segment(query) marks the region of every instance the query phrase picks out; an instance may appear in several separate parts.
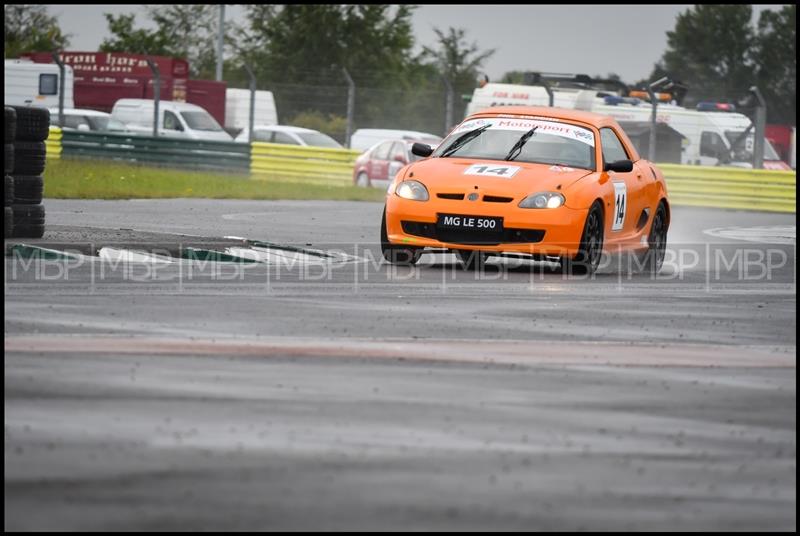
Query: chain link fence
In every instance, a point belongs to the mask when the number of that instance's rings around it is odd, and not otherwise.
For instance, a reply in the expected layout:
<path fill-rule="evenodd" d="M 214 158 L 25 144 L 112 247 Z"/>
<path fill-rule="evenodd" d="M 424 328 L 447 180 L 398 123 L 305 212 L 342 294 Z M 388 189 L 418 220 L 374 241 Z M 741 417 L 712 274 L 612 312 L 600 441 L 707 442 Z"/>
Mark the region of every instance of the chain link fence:
<path fill-rule="evenodd" d="M 792 162 L 793 136 L 791 127 L 766 128 L 759 120 L 765 118 L 766 110 L 751 88 L 737 88 L 722 95 L 707 95 L 690 91 L 679 107 L 675 102 L 658 102 L 655 116 L 655 136 L 653 136 L 652 108 L 648 102 L 640 100 L 636 103 L 620 102 L 599 91 L 590 111 L 613 116 L 630 137 L 642 157 L 651 158 L 660 163 L 744 167 L 789 168 L 785 163 Z M 339 70 L 319 77 L 319 83 L 292 84 L 279 82 L 264 84 L 259 88 L 273 91 L 279 124 L 306 127 L 326 133 L 344 145 L 348 143 L 347 134 L 363 128 L 410 130 L 443 136 L 465 116 L 466 103 L 462 97 L 463 90 L 450 89 L 453 107 L 450 125 L 447 112 L 448 88 L 443 82 L 437 89 L 430 84 L 419 88 L 385 88 L 355 83 L 351 110 L 348 81 Z M 355 72 L 352 78 L 378 82 Z M 532 103 L 547 106 L 547 101 Z"/>

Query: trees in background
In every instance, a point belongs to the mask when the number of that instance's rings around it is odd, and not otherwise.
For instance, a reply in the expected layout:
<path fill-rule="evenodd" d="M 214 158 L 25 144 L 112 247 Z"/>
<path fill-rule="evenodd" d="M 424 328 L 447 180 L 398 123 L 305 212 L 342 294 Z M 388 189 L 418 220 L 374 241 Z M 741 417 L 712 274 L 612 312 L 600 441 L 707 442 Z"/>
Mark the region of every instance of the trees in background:
<path fill-rule="evenodd" d="M 755 29 L 751 24 L 753 8 L 749 5 L 696 5 L 677 17 L 675 28 L 667 33 L 668 47 L 648 78 L 638 83 L 643 84 L 666 75 L 687 85 L 689 89 L 684 104 L 690 106 L 702 100 L 728 100 L 735 102 L 746 96 L 751 86 L 758 85 L 767 102 L 769 122 L 795 124 L 796 74 L 796 5 L 786 6 L 779 11 L 764 10 L 761 14 Z"/>
<path fill-rule="evenodd" d="M 189 62 L 191 76 L 198 78 L 214 78 L 216 55 L 216 35 L 218 23 L 216 5 L 185 4 L 159 5 L 148 8 L 148 16 L 157 27 L 152 29 L 135 28 L 135 16 L 123 14 L 117 16 L 105 14 L 111 36 L 101 43 L 99 50 L 106 52 L 122 52 L 168 56 L 186 58 Z"/>
<path fill-rule="evenodd" d="M 231 51 L 224 65 L 225 79 L 231 86 L 248 87 L 245 63 L 253 69 L 259 88 L 273 90 L 282 122 L 300 121 L 334 125 L 338 131 L 346 100 L 347 84 L 343 69 L 347 70 L 357 88 L 356 125 L 361 126 L 395 125 L 399 128 L 428 128 L 438 133 L 443 126 L 444 85 L 441 74 L 446 73 L 456 91 L 472 92 L 478 69 L 494 51 L 481 51 L 476 43 L 467 43 L 465 30 L 452 28 L 445 32 L 437 29 L 438 43 L 415 56 L 412 22 L 413 5 L 297 5 L 247 5 L 245 22 L 239 25 L 226 23 L 225 46 Z M 154 29 L 137 28 L 134 15 L 106 15 L 111 36 L 101 43 L 101 51 L 121 51 L 183 57 L 189 60 L 192 77 L 212 78 L 216 59 L 217 5 L 162 5 L 148 9 L 148 18 L 156 25 Z M 456 97 L 456 110 L 464 104 Z"/>
<path fill-rule="evenodd" d="M 768 116 L 772 121 L 795 125 L 796 114 L 796 5 L 792 4 L 777 11 L 764 10 L 759 18 L 757 34 L 753 52 L 757 82 L 768 103 Z"/>
<path fill-rule="evenodd" d="M 4 58 L 17 58 L 23 52 L 46 52 L 60 50 L 69 46 L 69 36 L 64 34 L 59 27 L 56 17 L 48 15 L 46 5 L 4 5 Z"/>
<path fill-rule="evenodd" d="M 661 66 L 670 76 L 688 84 L 690 95 L 727 96 L 732 96 L 746 91 L 754 82 L 751 54 L 755 38 L 750 22 L 752 18 L 752 7 L 748 5 L 697 5 L 678 16 L 674 30 L 667 32 L 668 46 L 661 59 Z"/>
<path fill-rule="evenodd" d="M 482 51 L 476 42 L 466 43 L 466 30 L 458 28 L 449 27 L 446 33 L 439 29 L 433 28 L 438 40 L 436 48 L 424 47 L 421 57 L 432 60 L 433 64 L 441 74 L 452 84 L 455 94 L 471 93 L 476 86 L 476 81 L 481 67 L 485 61 L 495 53 L 494 49 Z M 455 103 L 455 117 L 463 117 L 465 104 L 462 99 L 456 98 Z"/>
<path fill-rule="evenodd" d="M 464 104 L 459 95 L 472 92 L 482 65 L 494 52 L 468 42 L 465 29 L 436 29 L 437 43 L 416 55 L 411 18 L 414 7 L 403 5 L 247 5 L 244 25 L 226 23 L 225 44 L 230 53 L 225 63 L 225 78 L 231 86 L 248 87 L 243 63 L 253 66 L 259 87 L 274 90 L 284 122 L 304 112 L 319 112 L 336 124 L 346 97 L 346 82 L 341 68 L 346 68 L 358 86 L 356 123 L 360 126 L 375 126 L 392 122 L 406 128 L 421 124 L 438 133 L 444 98 L 443 74 L 454 84 L 457 117 Z M 668 32 L 668 46 L 647 80 L 638 81 L 639 86 L 667 74 L 690 88 L 684 103 L 689 106 L 701 100 L 739 100 L 752 85 L 758 85 L 767 100 L 770 122 L 796 123 L 796 5 L 788 5 L 777 11 L 763 10 L 756 26 L 751 25 L 752 9 L 750 5 L 697 5 L 678 15 L 674 29 Z M 146 13 L 155 28 L 137 28 L 135 15 L 106 15 L 111 35 L 101 43 L 101 51 L 121 51 L 188 58 L 194 78 L 213 78 L 216 61 L 217 5 L 154 5 Z M 70 43 L 44 5 L 5 5 L 5 56 L 14 58 L 22 52 L 61 50 Z M 500 79 L 505 83 L 524 83 L 523 71 L 511 71 Z"/>

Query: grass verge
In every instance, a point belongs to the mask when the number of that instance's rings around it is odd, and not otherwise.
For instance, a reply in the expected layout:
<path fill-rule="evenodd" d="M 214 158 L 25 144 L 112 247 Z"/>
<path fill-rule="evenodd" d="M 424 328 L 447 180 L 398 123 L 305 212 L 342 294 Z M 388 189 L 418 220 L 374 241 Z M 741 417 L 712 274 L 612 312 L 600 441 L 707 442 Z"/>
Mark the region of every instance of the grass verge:
<path fill-rule="evenodd" d="M 193 198 L 280 200 L 284 199 L 307 200 L 342 200 L 381 201 L 386 194 L 382 189 L 300 182 L 289 179 L 273 178 L 253 180 L 246 174 L 181 170 L 99 160 L 48 159 L 44 177 L 44 195 L 48 198 L 79 199 Z"/>

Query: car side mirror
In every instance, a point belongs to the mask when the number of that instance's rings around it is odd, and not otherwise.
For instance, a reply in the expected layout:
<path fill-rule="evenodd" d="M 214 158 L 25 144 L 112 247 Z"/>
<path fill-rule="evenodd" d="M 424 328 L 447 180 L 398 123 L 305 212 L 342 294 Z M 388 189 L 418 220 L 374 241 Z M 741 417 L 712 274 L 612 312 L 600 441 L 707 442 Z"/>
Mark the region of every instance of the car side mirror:
<path fill-rule="evenodd" d="M 620 160 L 613 162 L 605 163 L 603 170 L 606 171 L 612 171 L 622 173 L 632 172 L 633 168 L 633 164 L 631 160 Z"/>
<path fill-rule="evenodd" d="M 431 155 L 433 151 L 430 145 L 425 144 L 416 142 L 412 146 L 411 152 L 417 156 L 423 157 L 427 157 Z"/>

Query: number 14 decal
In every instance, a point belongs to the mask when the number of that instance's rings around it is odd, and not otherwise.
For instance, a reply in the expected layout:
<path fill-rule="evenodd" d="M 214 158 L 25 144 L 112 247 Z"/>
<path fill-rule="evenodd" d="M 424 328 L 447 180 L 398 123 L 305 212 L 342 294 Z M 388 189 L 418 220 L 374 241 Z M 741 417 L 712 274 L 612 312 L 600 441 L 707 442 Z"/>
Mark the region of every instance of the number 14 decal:
<path fill-rule="evenodd" d="M 625 182 L 614 182 L 615 196 L 614 219 L 611 231 L 617 231 L 622 230 L 626 213 L 627 203 L 627 190 Z"/>
<path fill-rule="evenodd" d="M 510 178 L 514 176 L 521 167 L 515 166 L 499 166 L 488 164 L 474 164 L 465 170 L 464 174 L 469 175 L 491 176 L 503 178 Z"/>

